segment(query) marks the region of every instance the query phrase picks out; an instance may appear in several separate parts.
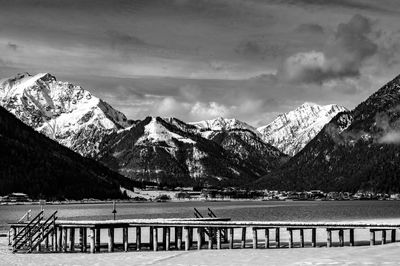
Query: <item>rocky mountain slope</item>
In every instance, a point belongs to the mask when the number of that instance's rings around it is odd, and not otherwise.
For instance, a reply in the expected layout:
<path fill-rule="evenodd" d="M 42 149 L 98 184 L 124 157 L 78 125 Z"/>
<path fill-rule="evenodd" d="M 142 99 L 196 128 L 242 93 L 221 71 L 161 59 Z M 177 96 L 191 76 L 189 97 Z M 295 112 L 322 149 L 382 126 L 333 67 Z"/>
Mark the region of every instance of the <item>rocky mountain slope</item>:
<path fill-rule="evenodd" d="M 0 105 L 5 108 L 26 124 L 38 131 L 55 140 L 61 144 L 85 156 L 93 156 L 97 151 L 97 145 L 105 135 L 130 126 L 133 122 L 128 120 L 123 114 L 79 86 L 74 85 L 68 82 L 57 81 L 55 77 L 47 73 L 41 73 L 33 76 L 27 73 L 23 73 L 10 78 L 0 80 Z"/>
<path fill-rule="evenodd" d="M 400 145 L 400 75 L 380 89 L 366 100 L 357 106 L 354 110 L 341 113 L 335 116 L 308 145 L 280 169 L 258 180 L 257 185 L 272 188 L 297 189 L 322 189 L 328 191 L 356 191 L 360 189 L 367 191 L 384 192 L 400 192 Z"/>
<path fill-rule="evenodd" d="M 231 152 L 232 147 L 228 149 L 229 137 L 218 137 L 218 141 L 210 140 L 202 137 L 198 132 L 196 127 L 173 118 L 165 119 L 157 117 L 148 117 L 135 126 L 127 130 L 111 134 L 105 138 L 99 149 L 101 150 L 97 158 L 102 163 L 124 175 L 133 179 L 149 181 L 170 185 L 242 185 L 255 179 L 280 164 L 280 160 L 283 155 L 277 150 L 261 142 L 254 143 L 254 149 L 259 147 L 265 158 L 258 158 L 253 162 L 248 154 L 239 155 L 235 152 Z"/>
<path fill-rule="evenodd" d="M 125 197 L 120 193 L 120 185 L 129 188 L 137 184 L 99 164 L 91 159 L 85 158 L 41 134 L 26 125 L 0 106 L 0 195 L 5 195 L 14 192 L 23 192 L 34 198 L 61 199 L 71 199 L 94 198 L 100 199 L 115 198 L 121 198 Z"/>
<path fill-rule="evenodd" d="M 238 130 L 247 130 L 252 132 L 258 135 L 259 133 L 255 128 L 251 126 L 246 123 L 236 119 L 229 119 L 221 117 L 218 117 L 218 118 L 210 120 L 206 120 L 195 122 L 188 123 L 196 127 L 200 132 L 203 137 L 208 138 L 212 138 L 213 133 L 221 131 Z"/>
<path fill-rule="evenodd" d="M 305 103 L 294 110 L 284 114 L 280 114 L 274 121 L 267 125 L 256 129 L 261 133 L 261 138 L 267 143 L 272 145 L 288 155 L 293 156 L 307 145 L 334 116 L 340 112 L 346 111 L 346 108 L 333 104 L 323 106 L 311 103 Z"/>

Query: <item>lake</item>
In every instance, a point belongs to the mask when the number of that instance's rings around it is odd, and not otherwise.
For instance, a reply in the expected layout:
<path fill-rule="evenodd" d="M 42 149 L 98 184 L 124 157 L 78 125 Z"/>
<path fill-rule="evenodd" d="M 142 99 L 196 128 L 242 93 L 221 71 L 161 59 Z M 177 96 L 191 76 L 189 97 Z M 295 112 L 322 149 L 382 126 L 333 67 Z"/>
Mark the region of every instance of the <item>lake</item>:
<path fill-rule="evenodd" d="M 400 201 L 228 201 L 222 202 L 185 201 L 181 202 L 171 202 L 159 203 L 155 202 L 135 203 L 117 203 L 117 219 L 130 218 L 159 218 L 194 217 L 192 208 L 196 208 L 206 216 L 208 207 L 212 209 L 218 217 L 229 217 L 235 220 L 293 221 L 336 221 L 381 220 L 400 219 Z M 87 204 L 49 205 L 43 206 L 46 212 L 46 216 L 58 209 L 58 216 L 62 219 L 74 219 L 78 220 L 89 219 L 112 219 L 112 203 L 102 204 Z M 34 215 L 42 208 L 38 205 L 2 205 L 0 208 L 0 231 L 6 231 L 8 228 L 7 223 L 14 222 L 18 220 L 25 212 L 31 209 Z"/>

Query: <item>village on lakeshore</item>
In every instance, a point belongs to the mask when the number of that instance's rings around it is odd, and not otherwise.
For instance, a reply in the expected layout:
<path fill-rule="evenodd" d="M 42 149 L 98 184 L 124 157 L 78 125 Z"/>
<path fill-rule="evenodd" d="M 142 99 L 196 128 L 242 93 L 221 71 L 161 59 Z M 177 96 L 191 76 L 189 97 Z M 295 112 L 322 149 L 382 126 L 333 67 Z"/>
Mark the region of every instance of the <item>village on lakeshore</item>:
<path fill-rule="evenodd" d="M 355 200 L 400 200 L 400 193 L 395 193 L 391 194 L 385 193 L 377 193 L 365 191 L 359 191 L 355 193 L 347 192 L 325 192 L 321 190 L 297 191 L 261 190 L 250 190 L 233 187 L 223 188 L 211 188 L 195 189 L 192 187 L 178 187 L 171 189 L 165 187 L 151 186 L 147 186 L 143 189 L 136 188 L 132 191 L 128 190 L 124 190 L 128 199 L 118 201 L 123 202 L 144 202 L 191 201 L 220 201 L 243 200 L 270 201 L 332 201 Z M 21 204 L 49 204 L 82 203 L 100 203 L 107 202 L 107 200 L 100 200 L 91 198 L 79 200 L 55 200 L 33 199 L 24 193 L 19 192 L 15 192 L 4 196 L 0 196 L 0 205 Z"/>

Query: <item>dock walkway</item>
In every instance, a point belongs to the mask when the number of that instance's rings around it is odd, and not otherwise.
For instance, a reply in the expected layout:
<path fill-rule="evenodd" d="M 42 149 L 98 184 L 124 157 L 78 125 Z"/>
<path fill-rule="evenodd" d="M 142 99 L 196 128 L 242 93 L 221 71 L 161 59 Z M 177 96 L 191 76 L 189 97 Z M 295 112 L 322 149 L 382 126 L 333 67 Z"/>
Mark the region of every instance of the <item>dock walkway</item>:
<path fill-rule="evenodd" d="M 17 237 L 11 237 L 11 244 L 14 252 L 88 252 L 93 253 L 97 252 L 131 251 L 187 250 L 214 249 L 262 248 L 303 247 L 317 247 L 317 230 L 326 230 L 326 247 L 352 245 L 356 244 L 354 230 L 368 230 L 370 235 L 369 243 L 374 246 L 377 242 L 384 244 L 391 242 L 396 242 L 396 232 L 400 228 L 400 224 L 382 223 L 366 223 L 310 222 L 278 222 L 256 221 L 233 221 L 229 218 L 143 219 L 99 220 L 88 221 L 62 220 L 54 218 L 51 222 L 39 220 L 38 224 L 46 224 L 45 230 L 36 233 L 40 240 L 33 250 L 31 240 L 25 239 L 29 249 L 16 246 Z M 14 223 L 10 225 L 13 236 L 21 235 L 25 229 L 25 235 L 29 235 L 30 228 L 28 223 Z M 281 231 L 289 235 L 289 241 L 285 246 L 281 242 Z M 116 231 L 122 235 L 122 241 L 116 243 L 115 238 Z M 304 239 L 306 235 L 312 236 L 309 240 Z M 247 240 L 248 232 L 251 232 L 251 238 Z M 376 238 L 378 231 L 381 239 Z M 345 240 L 345 232 L 349 238 Z M 300 236 L 295 239 L 294 234 Z M 332 237 L 335 233 L 339 237 Z M 334 243 L 333 239 L 339 239 Z M 102 240 L 107 239 L 106 243 Z"/>

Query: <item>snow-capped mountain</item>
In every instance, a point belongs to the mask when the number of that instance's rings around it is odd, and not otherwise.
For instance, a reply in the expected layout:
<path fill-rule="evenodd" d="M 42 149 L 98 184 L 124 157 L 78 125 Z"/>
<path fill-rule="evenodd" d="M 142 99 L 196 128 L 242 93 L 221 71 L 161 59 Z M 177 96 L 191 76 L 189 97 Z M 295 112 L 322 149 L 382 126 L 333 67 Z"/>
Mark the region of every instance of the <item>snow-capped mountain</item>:
<path fill-rule="evenodd" d="M 74 85 L 68 82 L 57 81 L 55 77 L 48 73 L 41 73 L 33 76 L 27 73 L 23 73 L 11 78 L 0 80 L 0 105 L 5 108 L 26 124 L 32 127 L 36 130 L 55 140 L 65 146 L 85 156 L 93 156 L 97 151 L 97 146 L 103 136 L 110 133 L 129 126 L 133 123 L 127 120 L 125 115 L 111 107 L 110 105 L 93 95 L 88 91 L 79 86 Z"/>
<path fill-rule="evenodd" d="M 0 106 L 0 195 L 5 195 L 17 191 L 23 192 L 34 198 L 47 198 L 52 200 L 94 198 L 98 199 L 125 198 L 120 191 L 120 187 L 125 187 L 129 188 L 138 184 L 112 171 L 103 165 L 89 158 L 85 158 L 41 134 L 36 131 L 22 122 L 9 112 Z"/>
<path fill-rule="evenodd" d="M 312 103 L 305 103 L 294 110 L 284 114 L 280 114 L 274 121 L 267 125 L 257 128 L 257 129 L 261 134 L 264 141 L 274 146 L 283 152 L 291 156 L 293 156 L 306 146 L 320 131 L 336 114 L 347 110 L 346 108 L 335 104 L 332 104 L 323 106 Z"/>
<path fill-rule="evenodd" d="M 223 144 L 225 138 L 228 144 L 228 137 L 211 140 L 202 137 L 194 126 L 173 118 L 164 119 L 157 117 L 148 117 L 131 128 L 106 136 L 99 149 L 101 151 L 96 158 L 112 169 L 130 178 L 141 181 L 149 181 L 171 185 L 217 184 L 222 185 L 235 185 L 244 184 L 266 173 L 280 165 L 280 158 L 285 155 L 259 140 L 252 149 L 248 148 L 245 153 L 253 153 L 258 144 L 264 156 L 261 161 L 255 160 L 247 154 L 241 156 L 227 148 L 228 145 Z M 264 162 L 270 158 L 270 162 Z M 250 131 L 245 131 L 252 134 Z"/>
<path fill-rule="evenodd" d="M 400 74 L 381 88 L 352 110 L 343 112 L 335 116 L 302 151 L 292 158 L 284 167 L 265 176 L 257 182 L 257 187 L 266 187 L 270 189 L 304 190 L 319 189 L 326 191 L 372 191 L 376 193 L 400 193 L 400 187 L 400 107 Z"/>
<path fill-rule="evenodd" d="M 199 129 L 200 134 L 204 137 L 210 139 L 212 138 L 216 131 L 217 132 L 221 131 L 238 130 L 236 129 L 248 130 L 256 134 L 257 135 L 259 135 L 259 132 L 253 127 L 244 122 L 241 121 L 234 118 L 230 119 L 225 118 L 221 117 L 217 117 L 219 118 L 209 120 L 205 120 L 197 122 L 192 122 L 188 123 Z"/>

